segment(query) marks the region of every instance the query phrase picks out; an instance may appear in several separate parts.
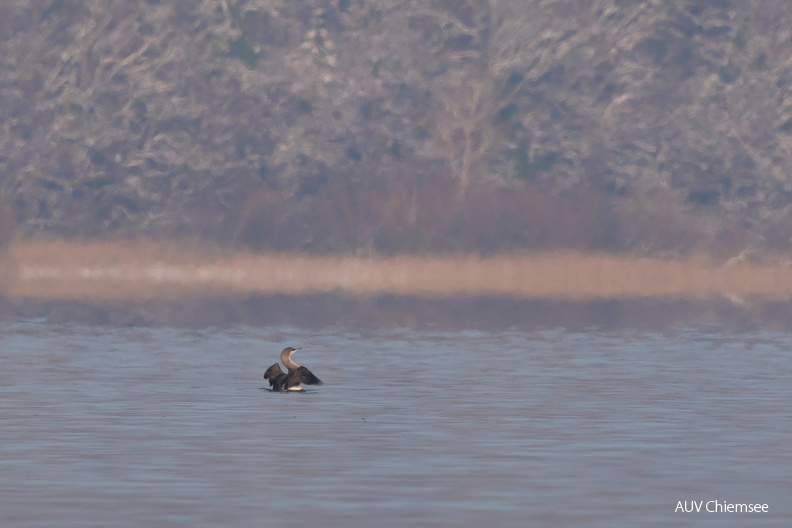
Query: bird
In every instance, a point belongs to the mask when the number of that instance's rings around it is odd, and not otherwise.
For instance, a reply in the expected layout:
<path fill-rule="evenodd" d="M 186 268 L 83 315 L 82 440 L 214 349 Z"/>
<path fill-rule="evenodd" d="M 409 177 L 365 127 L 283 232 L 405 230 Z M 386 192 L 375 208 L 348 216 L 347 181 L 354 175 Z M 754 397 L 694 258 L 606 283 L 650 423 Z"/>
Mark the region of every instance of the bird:
<path fill-rule="evenodd" d="M 268 380 L 272 391 L 278 392 L 287 391 L 303 391 L 305 385 L 323 385 L 323 382 L 308 369 L 295 363 L 291 358 L 292 354 L 301 348 L 286 347 L 282 350 L 280 358 L 288 373 L 284 373 L 277 362 L 268 368 L 264 374 L 264 378 Z"/>

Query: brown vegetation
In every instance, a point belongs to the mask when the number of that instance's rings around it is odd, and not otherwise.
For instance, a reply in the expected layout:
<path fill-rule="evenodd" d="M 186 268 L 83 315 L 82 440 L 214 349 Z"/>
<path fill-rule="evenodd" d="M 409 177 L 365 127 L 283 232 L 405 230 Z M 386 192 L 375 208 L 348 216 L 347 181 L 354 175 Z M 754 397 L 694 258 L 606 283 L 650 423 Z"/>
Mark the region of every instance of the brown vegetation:
<path fill-rule="evenodd" d="M 578 301 L 645 298 L 724 298 L 741 305 L 756 300 L 784 301 L 792 297 L 792 268 L 786 263 L 758 263 L 734 262 L 723 266 L 693 261 L 676 261 L 566 252 L 531 255 L 497 255 L 485 258 L 457 256 L 423 257 L 410 256 L 380 257 L 322 257 L 294 254 L 221 253 L 183 245 L 143 242 L 137 244 L 40 242 L 14 244 L 9 250 L 16 272 L 5 288 L 11 298 L 76 299 L 91 301 L 159 299 L 172 300 L 187 296 L 310 295 L 333 293 L 356 296 L 447 297 L 494 297 Z"/>

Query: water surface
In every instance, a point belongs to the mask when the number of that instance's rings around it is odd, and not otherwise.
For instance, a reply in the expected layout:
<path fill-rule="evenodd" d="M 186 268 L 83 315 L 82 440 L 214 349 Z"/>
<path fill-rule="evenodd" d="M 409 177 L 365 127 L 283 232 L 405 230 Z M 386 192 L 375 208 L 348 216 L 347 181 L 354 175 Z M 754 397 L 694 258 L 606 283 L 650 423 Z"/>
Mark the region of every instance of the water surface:
<path fill-rule="evenodd" d="M 54 326 L 31 322 L 0 325 L 0 486 L 4 527 L 256 526 L 689 526 L 788 526 L 792 520 L 792 340 L 780 333 L 726 336 L 686 331 L 672 335 L 547 332 L 494 334 L 474 332 L 440 333 L 403 331 L 362 335 L 344 330 L 323 332 L 242 327 L 196 330 Z M 304 346 L 294 359 L 310 367 L 327 384 L 297 395 L 265 391 L 262 375 L 285 345 Z M 678 500 L 769 504 L 769 514 L 674 514 Z"/>

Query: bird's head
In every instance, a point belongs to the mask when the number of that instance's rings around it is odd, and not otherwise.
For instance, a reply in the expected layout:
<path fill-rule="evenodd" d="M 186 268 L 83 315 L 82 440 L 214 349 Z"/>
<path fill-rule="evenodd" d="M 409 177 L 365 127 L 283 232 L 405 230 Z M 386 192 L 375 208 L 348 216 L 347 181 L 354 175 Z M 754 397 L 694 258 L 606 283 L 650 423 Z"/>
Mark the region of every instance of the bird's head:
<path fill-rule="evenodd" d="M 292 354 L 301 348 L 287 347 L 285 348 L 284 348 L 281 354 L 282 359 L 283 357 L 287 358 L 291 357 Z"/>

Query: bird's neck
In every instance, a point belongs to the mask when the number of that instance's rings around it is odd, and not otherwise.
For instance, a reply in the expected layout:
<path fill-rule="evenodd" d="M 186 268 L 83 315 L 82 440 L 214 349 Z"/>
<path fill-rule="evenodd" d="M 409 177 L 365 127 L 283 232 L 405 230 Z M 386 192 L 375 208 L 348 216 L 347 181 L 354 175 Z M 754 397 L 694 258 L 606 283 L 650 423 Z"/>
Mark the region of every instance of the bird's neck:
<path fill-rule="evenodd" d="M 300 366 L 294 362 L 289 356 L 288 354 L 284 354 L 281 359 L 284 365 L 288 370 L 290 372 L 298 368 Z"/>

